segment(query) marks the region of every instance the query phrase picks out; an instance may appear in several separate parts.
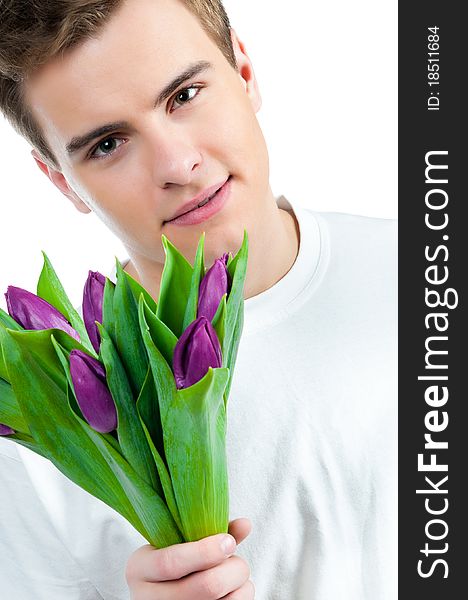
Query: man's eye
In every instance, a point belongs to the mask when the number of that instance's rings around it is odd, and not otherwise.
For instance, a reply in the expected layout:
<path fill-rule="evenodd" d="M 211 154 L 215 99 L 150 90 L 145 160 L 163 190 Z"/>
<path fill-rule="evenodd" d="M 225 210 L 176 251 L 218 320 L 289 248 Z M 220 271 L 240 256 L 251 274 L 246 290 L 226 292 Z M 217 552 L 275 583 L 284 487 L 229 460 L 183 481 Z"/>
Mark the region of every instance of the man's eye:
<path fill-rule="evenodd" d="M 90 153 L 89 157 L 93 159 L 98 158 L 104 158 L 114 153 L 119 146 L 115 147 L 116 146 L 115 142 L 118 140 L 124 142 L 121 138 L 113 137 L 109 137 L 104 139 L 95 146 Z"/>
<path fill-rule="evenodd" d="M 173 103 L 177 103 L 181 105 L 190 103 L 198 94 L 201 88 L 200 86 L 191 86 L 181 90 L 174 96 Z"/>

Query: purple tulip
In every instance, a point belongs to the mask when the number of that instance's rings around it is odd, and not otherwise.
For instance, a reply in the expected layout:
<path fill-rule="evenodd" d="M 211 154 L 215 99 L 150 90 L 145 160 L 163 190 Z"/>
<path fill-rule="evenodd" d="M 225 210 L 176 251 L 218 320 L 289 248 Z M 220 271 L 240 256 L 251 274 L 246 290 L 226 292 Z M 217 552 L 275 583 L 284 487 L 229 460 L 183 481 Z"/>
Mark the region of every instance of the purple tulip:
<path fill-rule="evenodd" d="M 202 379 L 208 371 L 208 367 L 217 368 L 222 367 L 222 356 L 220 344 L 216 333 L 210 321 L 205 316 L 201 316 L 191 323 L 185 330 L 175 346 L 173 360 L 173 369 L 177 389 L 187 388 Z"/>
<path fill-rule="evenodd" d="M 14 286 L 9 286 L 5 295 L 9 315 L 26 330 L 42 330 L 54 328 L 62 330 L 78 341 L 80 341 L 80 336 L 61 313 L 53 306 L 43 299 L 28 291 Z"/>
<path fill-rule="evenodd" d="M 1 423 L 0 424 L 0 436 L 6 436 L 14 434 L 15 432 L 13 429 L 8 426 Z"/>
<path fill-rule="evenodd" d="M 84 417 L 91 427 L 100 433 L 109 433 L 117 428 L 117 414 L 115 404 L 107 385 L 105 369 L 99 361 L 79 350 L 72 350 L 70 354 L 70 372 L 77 401 Z"/>
<path fill-rule="evenodd" d="M 201 281 L 199 289 L 198 308 L 197 317 L 204 316 L 211 321 L 215 315 L 223 295 L 229 292 L 230 286 L 229 276 L 227 268 L 228 255 L 226 252 L 220 259 L 216 259 L 213 265 L 207 272 Z"/>
<path fill-rule="evenodd" d="M 92 344 L 96 352 L 99 353 L 100 339 L 100 334 L 95 322 L 96 321 L 102 324 L 103 312 L 103 302 L 104 288 L 106 280 L 105 276 L 98 272 L 89 271 L 88 277 L 84 289 L 82 306 L 84 323 Z"/>

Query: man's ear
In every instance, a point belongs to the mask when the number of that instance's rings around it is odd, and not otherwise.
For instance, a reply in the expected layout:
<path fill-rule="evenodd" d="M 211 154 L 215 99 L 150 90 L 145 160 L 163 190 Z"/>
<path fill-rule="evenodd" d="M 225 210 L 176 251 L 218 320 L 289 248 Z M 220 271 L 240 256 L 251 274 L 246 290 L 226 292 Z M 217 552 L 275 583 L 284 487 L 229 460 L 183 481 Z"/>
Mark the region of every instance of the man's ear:
<path fill-rule="evenodd" d="M 243 81 L 246 91 L 246 92 L 250 99 L 255 113 L 261 108 L 262 101 L 258 85 L 251 61 L 245 49 L 243 42 L 239 40 L 238 36 L 233 28 L 230 29 L 232 43 L 238 67 L 239 74 Z"/>
<path fill-rule="evenodd" d="M 40 169 L 57 188 L 72 202 L 77 210 L 85 214 L 91 212 L 91 210 L 74 191 L 69 185 L 66 179 L 62 173 L 45 163 L 36 150 L 32 148 L 31 153 L 36 163 Z"/>

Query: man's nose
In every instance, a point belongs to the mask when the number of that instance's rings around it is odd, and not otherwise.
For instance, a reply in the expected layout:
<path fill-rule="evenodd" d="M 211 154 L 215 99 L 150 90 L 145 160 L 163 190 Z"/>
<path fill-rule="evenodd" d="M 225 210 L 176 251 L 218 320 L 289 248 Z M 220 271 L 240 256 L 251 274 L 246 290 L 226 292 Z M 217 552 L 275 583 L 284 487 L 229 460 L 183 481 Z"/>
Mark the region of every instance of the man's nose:
<path fill-rule="evenodd" d="M 171 127 L 165 127 L 163 131 L 158 131 L 151 136 L 151 150 L 153 178 L 156 185 L 164 189 L 172 185 L 185 185 L 189 184 L 202 163 L 202 156 L 200 151 L 187 133 L 186 129 L 173 124 Z"/>

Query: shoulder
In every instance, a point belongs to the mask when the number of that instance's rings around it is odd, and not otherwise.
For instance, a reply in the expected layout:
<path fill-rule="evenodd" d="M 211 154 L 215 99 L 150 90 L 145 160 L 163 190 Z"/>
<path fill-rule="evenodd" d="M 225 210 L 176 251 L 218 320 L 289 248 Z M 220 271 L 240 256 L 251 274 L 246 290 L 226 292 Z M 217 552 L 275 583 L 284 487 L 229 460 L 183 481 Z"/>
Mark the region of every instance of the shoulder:
<path fill-rule="evenodd" d="M 321 223 L 326 225 L 329 230 L 334 234 L 338 234 L 347 238 L 361 236 L 365 236 L 366 241 L 372 240 L 376 241 L 380 240 L 389 243 L 396 242 L 398 227 L 398 221 L 394 219 L 378 218 L 344 213 L 324 212 L 315 212 L 311 211 Z"/>
<path fill-rule="evenodd" d="M 341 294 L 348 290 L 355 299 L 365 296 L 379 302 L 391 302 L 396 304 L 397 296 L 398 248 L 397 221 L 392 219 L 375 218 L 343 213 L 321 212 L 309 211 L 315 218 L 319 226 L 321 242 L 321 257 L 326 266 L 326 280 L 333 289 Z"/>
<path fill-rule="evenodd" d="M 392 263 L 396 269 L 398 244 L 398 222 L 394 219 L 377 218 L 343 213 L 321 212 L 312 212 L 319 224 L 323 245 L 328 244 L 331 256 L 346 262 L 346 260 L 369 264 L 376 264 L 384 262 Z"/>

